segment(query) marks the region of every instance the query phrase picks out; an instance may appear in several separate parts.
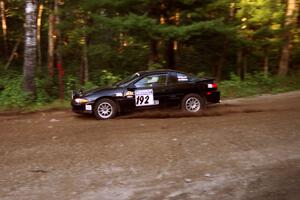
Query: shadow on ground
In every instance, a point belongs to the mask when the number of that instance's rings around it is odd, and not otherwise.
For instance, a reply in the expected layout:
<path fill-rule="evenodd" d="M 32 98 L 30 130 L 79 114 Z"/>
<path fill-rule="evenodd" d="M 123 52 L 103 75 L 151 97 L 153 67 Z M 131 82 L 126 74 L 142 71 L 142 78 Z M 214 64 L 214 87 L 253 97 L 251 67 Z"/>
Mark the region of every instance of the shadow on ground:
<path fill-rule="evenodd" d="M 118 119 L 122 119 L 141 118 L 176 118 L 197 117 L 203 117 L 220 116 L 238 113 L 253 113 L 269 111 L 273 111 L 276 109 L 259 108 L 255 108 L 247 107 L 247 105 L 229 104 L 220 104 L 216 105 L 212 105 L 208 106 L 208 108 L 203 111 L 199 113 L 194 113 L 196 114 L 184 112 L 179 109 L 175 109 L 173 110 L 169 109 L 161 110 L 150 110 L 133 113 L 119 116 Z"/>

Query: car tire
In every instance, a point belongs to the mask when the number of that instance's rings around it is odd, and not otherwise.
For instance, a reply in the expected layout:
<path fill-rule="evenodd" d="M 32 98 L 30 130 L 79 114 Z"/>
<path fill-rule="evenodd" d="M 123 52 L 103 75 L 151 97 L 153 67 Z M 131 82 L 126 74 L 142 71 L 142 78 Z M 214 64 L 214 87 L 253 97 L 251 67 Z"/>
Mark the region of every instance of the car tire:
<path fill-rule="evenodd" d="M 96 103 L 95 103 L 93 111 L 96 118 L 100 120 L 104 120 L 114 118 L 117 114 L 117 107 L 116 103 L 113 100 L 106 98 L 98 100 Z"/>
<path fill-rule="evenodd" d="M 204 98 L 197 94 L 193 94 L 193 93 L 185 96 L 182 100 L 181 107 L 184 112 L 193 113 L 198 113 L 204 110 L 206 105 L 205 102 Z"/>

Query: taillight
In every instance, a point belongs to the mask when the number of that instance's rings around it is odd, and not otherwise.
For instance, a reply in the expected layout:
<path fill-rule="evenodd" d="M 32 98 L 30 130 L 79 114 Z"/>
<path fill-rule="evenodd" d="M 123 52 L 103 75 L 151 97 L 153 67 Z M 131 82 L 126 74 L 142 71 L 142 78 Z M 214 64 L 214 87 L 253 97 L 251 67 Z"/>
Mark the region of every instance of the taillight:
<path fill-rule="evenodd" d="M 208 88 L 212 89 L 216 89 L 218 87 L 217 83 L 211 83 L 213 84 L 208 84 Z"/>

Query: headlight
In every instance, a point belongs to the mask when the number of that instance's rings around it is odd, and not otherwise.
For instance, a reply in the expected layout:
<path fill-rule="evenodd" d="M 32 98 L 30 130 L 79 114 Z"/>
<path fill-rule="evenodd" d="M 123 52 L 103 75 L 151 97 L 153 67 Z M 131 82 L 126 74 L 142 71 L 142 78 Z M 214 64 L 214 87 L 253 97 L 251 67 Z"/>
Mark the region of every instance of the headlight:
<path fill-rule="evenodd" d="M 128 91 L 123 95 L 126 96 L 134 96 L 134 92 L 132 91 Z"/>
<path fill-rule="evenodd" d="M 89 102 L 87 99 L 81 98 L 76 98 L 74 101 L 77 103 L 81 103 L 81 104 Z"/>

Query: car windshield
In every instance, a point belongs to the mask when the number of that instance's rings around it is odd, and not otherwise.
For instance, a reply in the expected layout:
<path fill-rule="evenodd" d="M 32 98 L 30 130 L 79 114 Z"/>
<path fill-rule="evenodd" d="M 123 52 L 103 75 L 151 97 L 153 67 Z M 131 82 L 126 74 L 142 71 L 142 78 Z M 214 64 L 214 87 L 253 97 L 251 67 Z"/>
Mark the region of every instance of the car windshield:
<path fill-rule="evenodd" d="M 139 77 L 140 75 L 139 73 L 135 73 L 131 75 L 121 81 L 117 83 L 116 82 L 116 86 L 121 87 L 125 87 L 127 86 Z"/>

